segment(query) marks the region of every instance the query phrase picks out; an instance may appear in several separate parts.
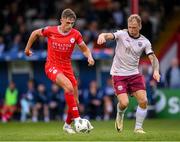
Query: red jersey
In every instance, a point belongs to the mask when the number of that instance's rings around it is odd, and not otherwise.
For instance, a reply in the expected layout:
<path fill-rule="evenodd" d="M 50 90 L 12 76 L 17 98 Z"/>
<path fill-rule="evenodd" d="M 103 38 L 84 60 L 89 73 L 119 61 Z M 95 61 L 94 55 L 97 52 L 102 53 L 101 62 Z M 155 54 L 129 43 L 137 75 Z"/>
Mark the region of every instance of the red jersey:
<path fill-rule="evenodd" d="M 71 66 L 71 56 L 75 46 L 75 44 L 81 44 L 83 40 L 81 35 L 80 32 L 73 28 L 67 33 L 66 34 L 60 33 L 59 29 L 58 31 L 58 26 L 49 26 L 43 29 L 42 28 L 42 32 L 43 36 L 47 37 L 48 41 L 48 45 L 47 58 L 46 64 L 54 65 L 55 66 L 59 68 L 61 68 L 64 66 Z"/>

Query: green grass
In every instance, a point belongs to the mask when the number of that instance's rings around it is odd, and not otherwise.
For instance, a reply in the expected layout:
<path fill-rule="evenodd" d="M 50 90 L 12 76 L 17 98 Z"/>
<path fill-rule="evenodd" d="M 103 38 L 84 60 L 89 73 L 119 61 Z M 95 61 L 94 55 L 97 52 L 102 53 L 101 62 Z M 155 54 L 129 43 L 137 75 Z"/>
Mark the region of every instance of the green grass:
<path fill-rule="evenodd" d="M 147 133 L 148 134 L 138 135 L 133 133 L 134 125 L 134 120 L 126 120 L 124 123 L 124 129 L 122 133 L 117 133 L 114 128 L 114 121 L 92 121 L 92 123 L 95 128 L 91 133 L 87 134 L 81 134 L 69 135 L 63 132 L 62 130 L 63 122 L 55 122 L 45 123 L 41 122 L 37 123 L 30 123 L 32 122 L 26 123 L 13 122 L 5 123 L 0 123 L 0 141 L 172 141 L 179 140 L 180 142 L 180 120 L 172 120 L 156 119 L 154 120 L 147 120 L 145 121 L 144 128 Z"/>

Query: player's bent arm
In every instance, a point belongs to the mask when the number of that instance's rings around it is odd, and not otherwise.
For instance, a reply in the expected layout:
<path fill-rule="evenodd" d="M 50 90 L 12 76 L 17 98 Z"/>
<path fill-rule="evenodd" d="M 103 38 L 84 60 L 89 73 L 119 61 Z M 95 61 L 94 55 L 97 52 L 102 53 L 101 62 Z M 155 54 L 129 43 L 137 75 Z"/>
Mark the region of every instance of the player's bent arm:
<path fill-rule="evenodd" d="M 32 46 L 32 45 L 37 38 L 41 36 L 42 36 L 42 29 L 36 29 L 38 30 L 34 30 L 31 34 L 26 45 L 25 52 L 26 55 L 29 56 L 33 53 L 31 52 L 30 49 Z"/>
<path fill-rule="evenodd" d="M 83 42 L 77 46 L 79 46 L 79 48 L 84 55 L 88 60 L 88 62 L 90 66 L 94 65 L 94 59 L 93 58 L 90 50 L 84 42 Z"/>
<path fill-rule="evenodd" d="M 108 40 L 113 40 L 115 38 L 113 34 L 114 33 L 101 33 L 98 37 L 97 44 L 102 44 L 106 42 Z"/>

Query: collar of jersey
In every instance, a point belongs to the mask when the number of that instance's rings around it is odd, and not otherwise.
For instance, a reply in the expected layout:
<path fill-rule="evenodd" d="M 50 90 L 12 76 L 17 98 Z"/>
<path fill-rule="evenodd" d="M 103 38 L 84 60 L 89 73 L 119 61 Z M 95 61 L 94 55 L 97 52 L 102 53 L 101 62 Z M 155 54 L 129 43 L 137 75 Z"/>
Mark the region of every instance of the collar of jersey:
<path fill-rule="evenodd" d="M 69 32 L 65 33 L 61 32 L 59 27 L 61 26 L 57 26 L 58 33 L 65 36 L 66 35 L 67 35 L 71 32 L 72 28 Z"/>
<path fill-rule="evenodd" d="M 141 34 L 140 33 L 138 37 L 134 37 L 130 35 L 128 31 L 127 31 L 129 36 L 134 39 L 136 39 L 140 38 Z"/>

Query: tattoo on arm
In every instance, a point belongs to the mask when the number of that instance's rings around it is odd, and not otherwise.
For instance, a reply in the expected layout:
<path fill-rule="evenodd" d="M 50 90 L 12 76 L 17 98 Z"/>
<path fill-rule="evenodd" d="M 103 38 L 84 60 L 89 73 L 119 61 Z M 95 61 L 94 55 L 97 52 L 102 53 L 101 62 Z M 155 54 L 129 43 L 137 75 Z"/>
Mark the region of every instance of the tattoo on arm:
<path fill-rule="evenodd" d="M 153 54 L 149 55 L 149 56 L 153 69 L 153 71 L 156 71 L 154 70 L 159 71 L 159 62 L 157 58 L 154 54 Z"/>

